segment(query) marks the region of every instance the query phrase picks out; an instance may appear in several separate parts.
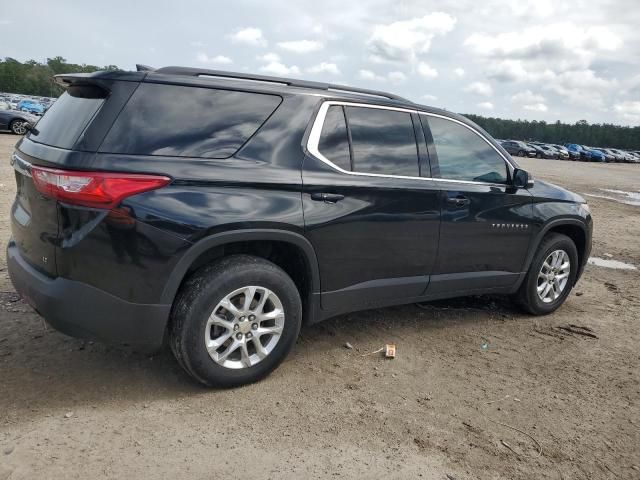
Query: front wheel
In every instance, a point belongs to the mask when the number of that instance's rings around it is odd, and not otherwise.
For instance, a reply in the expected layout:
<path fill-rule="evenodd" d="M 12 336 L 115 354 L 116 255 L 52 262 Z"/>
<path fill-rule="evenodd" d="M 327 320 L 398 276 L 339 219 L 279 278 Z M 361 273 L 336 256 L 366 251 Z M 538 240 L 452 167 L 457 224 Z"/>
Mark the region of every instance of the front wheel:
<path fill-rule="evenodd" d="M 530 313 L 536 315 L 543 315 L 551 313 L 561 306 L 569 294 L 575 282 L 579 266 L 578 253 L 574 242 L 565 235 L 553 233 L 544 238 L 531 264 L 528 272 L 517 294 L 518 299 L 522 306 Z"/>
<path fill-rule="evenodd" d="M 269 374 L 282 362 L 295 343 L 301 327 L 302 311 L 300 296 L 295 284 L 287 274 L 276 265 L 262 258 L 246 255 L 231 255 L 202 268 L 193 274 L 182 288 L 174 304 L 170 332 L 170 345 L 178 362 L 188 374 L 206 386 L 232 387 L 254 382 Z"/>

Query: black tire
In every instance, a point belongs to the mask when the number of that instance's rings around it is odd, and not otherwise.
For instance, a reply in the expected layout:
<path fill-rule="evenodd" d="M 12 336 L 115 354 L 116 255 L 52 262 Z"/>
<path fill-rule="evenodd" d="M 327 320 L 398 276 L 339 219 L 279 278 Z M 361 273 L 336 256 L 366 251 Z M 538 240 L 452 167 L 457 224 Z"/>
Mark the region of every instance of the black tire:
<path fill-rule="evenodd" d="M 13 134 L 19 135 L 23 135 L 26 133 L 26 129 L 23 131 L 20 129 L 23 128 L 23 124 L 28 122 L 21 120 L 14 120 L 10 123 L 9 128 Z"/>
<path fill-rule="evenodd" d="M 519 150 L 518 152 L 518 156 L 520 157 L 524 157 L 525 155 L 524 151 L 523 150 Z"/>
<path fill-rule="evenodd" d="M 262 258 L 246 255 L 231 255 L 199 269 L 183 285 L 173 305 L 169 332 L 171 348 L 178 362 L 188 374 L 201 383 L 210 387 L 233 387 L 258 381 L 270 373 L 282 362 L 294 345 L 298 336 L 302 321 L 302 311 L 300 295 L 293 281 L 280 267 Z M 205 346 L 205 333 L 207 320 L 218 303 L 227 295 L 236 290 L 246 286 L 259 286 L 267 288 L 277 295 L 282 304 L 285 314 L 284 326 L 279 340 L 271 352 L 263 359 L 254 365 L 237 369 L 227 368 L 215 362 L 209 354 Z"/>
<path fill-rule="evenodd" d="M 577 249 L 573 241 L 565 235 L 556 233 L 550 233 L 542 241 L 532 261 L 527 274 L 516 295 L 518 301 L 526 311 L 534 315 L 545 315 L 551 313 L 561 306 L 570 293 L 574 285 L 579 267 L 579 261 Z M 570 262 L 570 270 L 567 284 L 559 297 L 550 303 L 544 303 L 539 297 L 537 292 L 538 282 L 538 275 L 544 262 L 550 254 L 557 250 L 563 250 L 568 254 Z"/>
<path fill-rule="evenodd" d="M 542 159 L 543 157 L 541 153 L 537 153 L 536 156 L 536 158 Z"/>

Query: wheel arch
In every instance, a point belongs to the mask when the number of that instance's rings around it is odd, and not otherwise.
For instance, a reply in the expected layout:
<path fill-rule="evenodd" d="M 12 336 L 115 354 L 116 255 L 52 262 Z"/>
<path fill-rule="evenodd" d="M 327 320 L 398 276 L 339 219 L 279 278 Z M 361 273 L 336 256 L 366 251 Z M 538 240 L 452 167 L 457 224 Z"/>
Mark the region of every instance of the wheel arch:
<path fill-rule="evenodd" d="M 272 229 L 247 229 L 215 234 L 200 240 L 189 248 L 175 266 L 162 292 L 161 301 L 166 304 L 172 304 L 182 284 L 189 275 L 199 267 L 224 255 L 232 253 L 250 253 L 271 260 L 270 255 L 262 252 L 274 252 L 278 258 L 282 258 L 282 253 L 292 252 L 294 258 L 287 258 L 281 261 L 273 261 L 290 275 L 301 291 L 305 313 L 312 315 L 315 310 L 312 299 L 316 293 L 320 292 L 320 276 L 317 258 L 312 244 L 302 235 L 291 231 Z M 297 272 L 296 262 L 301 259 L 304 263 L 304 273 Z"/>
<path fill-rule="evenodd" d="M 590 239 L 589 230 L 583 221 L 573 218 L 561 218 L 552 220 L 543 226 L 536 236 L 533 242 L 527 258 L 524 271 L 528 271 L 534 256 L 538 249 L 544 237 L 551 233 L 558 233 L 563 234 L 572 239 L 578 251 L 579 263 L 579 274 L 576 281 L 586 264 L 590 248 L 588 248 Z"/>

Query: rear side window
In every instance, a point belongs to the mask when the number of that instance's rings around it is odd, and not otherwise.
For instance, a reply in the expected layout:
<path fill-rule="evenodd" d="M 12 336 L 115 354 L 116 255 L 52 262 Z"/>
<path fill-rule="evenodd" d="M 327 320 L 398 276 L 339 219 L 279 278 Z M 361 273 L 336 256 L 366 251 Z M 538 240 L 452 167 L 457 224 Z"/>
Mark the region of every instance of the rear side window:
<path fill-rule="evenodd" d="M 507 183 L 507 168 L 504 160 L 486 141 L 473 131 L 453 121 L 429 116 L 428 122 L 435 145 L 440 173 L 440 177 L 446 179 L 495 183 Z"/>
<path fill-rule="evenodd" d="M 250 138 L 279 105 L 282 99 L 278 96 L 254 93 L 150 83 L 141 83 L 107 135 L 100 149 L 101 152 L 144 155 L 160 155 L 185 157 L 226 158 L 231 156 Z"/>
<path fill-rule="evenodd" d="M 325 117 L 318 145 L 318 149 L 326 158 L 339 167 L 345 170 L 351 170 L 351 166 L 347 128 L 342 106 L 330 106 Z"/>
<path fill-rule="evenodd" d="M 71 149 L 87 126 L 104 102 L 107 92 L 95 86 L 80 86 L 69 88 L 49 109 L 37 123 L 37 133 L 33 132 L 29 133 L 29 139 L 36 142 L 64 149 Z"/>
<path fill-rule="evenodd" d="M 354 170 L 358 172 L 405 176 L 419 176 L 418 155 L 416 140 L 412 121 L 410 113 L 382 109 L 359 107 L 346 107 L 345 109 L 351 135 Z"/>

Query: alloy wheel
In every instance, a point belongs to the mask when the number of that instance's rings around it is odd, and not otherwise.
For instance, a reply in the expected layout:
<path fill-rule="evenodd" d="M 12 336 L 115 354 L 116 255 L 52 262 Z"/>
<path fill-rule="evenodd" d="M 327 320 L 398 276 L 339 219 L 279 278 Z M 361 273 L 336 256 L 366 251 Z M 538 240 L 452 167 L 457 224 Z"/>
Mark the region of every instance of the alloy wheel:
<path fill-rule="evenodd" d="M 205 345 L 210 357 L 218 364 L 226 368 L 235 369 L 249 368 L 259 363 L 273 351 L 281 337 L 284 328 L 285 314 L 282 302 L 274 292 L 264 287 L 256 286 L 246 286 L 229 293 L 218 303 L 207 320 L 205 331 Z"/>
<path fill-rule="evenodd" d="M 561 296 L 567 285 L 569 278 L 571 268 L 571 264 L 569 256 L 564 250 L 555 250 L 549 254 L 543 263 L 538 275 L 537 284 L 537 293 L 540 300 L 545 303 L 550 303 L 556 300 Z"/>
<path fill-rule="evenodd" d="M 12 124 L 12 131 L 16 134 L 20 135 L 24 135 L 27 131 L 26 126 L 26 122 L 23 122 L 17 121 Z"/>

